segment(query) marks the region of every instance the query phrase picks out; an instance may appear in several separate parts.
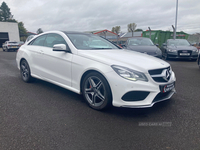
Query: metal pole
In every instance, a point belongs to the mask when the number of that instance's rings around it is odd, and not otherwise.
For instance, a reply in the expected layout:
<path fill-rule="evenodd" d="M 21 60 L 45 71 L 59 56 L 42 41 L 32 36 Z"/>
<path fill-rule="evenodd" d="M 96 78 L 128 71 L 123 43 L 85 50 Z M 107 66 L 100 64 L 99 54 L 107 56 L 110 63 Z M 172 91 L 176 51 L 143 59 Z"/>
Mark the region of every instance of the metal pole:
<path fill-rule="evenodd" d="M 176 13 L 175 24 L 175 28 L 174 39 L 176 39 L 176 35 L 177 25 L 177 21 L 178 9 L 178 0 L 177 0 L 176 5 Z"/>
<path fill-rule="evenodd" d="M 149 37 L 151 40 L 151 28 L 149 27 L 148 26 L 149 30 Z"/>
<path fill-rule="evenodd" d="M 172 24 L 173 32 L 173 39 L 175 39 L 175 29 L 173 25 Z"/>

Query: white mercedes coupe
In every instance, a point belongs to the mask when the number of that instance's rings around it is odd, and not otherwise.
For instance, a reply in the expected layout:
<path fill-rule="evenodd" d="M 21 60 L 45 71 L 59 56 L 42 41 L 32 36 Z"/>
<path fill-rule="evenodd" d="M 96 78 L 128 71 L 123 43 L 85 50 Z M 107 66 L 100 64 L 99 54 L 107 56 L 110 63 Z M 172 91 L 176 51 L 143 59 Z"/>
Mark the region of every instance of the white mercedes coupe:
<path fill-rule="evenodd" d="M 21 75 L 22 80 L 26 82 L 31 82 L 33 78 L 36 78 L 47 81 L 82 95 L 90 107 L 97 110 L 101 110 L 107 108 L 112 105 L 116 107 L 143 108 L 153 106 L 155 103 L 169 99 L 175 92 L 175 82 L 176 80 L 175 75 L 169 63 L 149 55 L 129 50 L 120 49 L 120 48 L 109 41 L 99 36 L 92 34 L 77 32 L 51 31 L 36 36 L 19 48 L 16 57 L 17 65 Z"/>

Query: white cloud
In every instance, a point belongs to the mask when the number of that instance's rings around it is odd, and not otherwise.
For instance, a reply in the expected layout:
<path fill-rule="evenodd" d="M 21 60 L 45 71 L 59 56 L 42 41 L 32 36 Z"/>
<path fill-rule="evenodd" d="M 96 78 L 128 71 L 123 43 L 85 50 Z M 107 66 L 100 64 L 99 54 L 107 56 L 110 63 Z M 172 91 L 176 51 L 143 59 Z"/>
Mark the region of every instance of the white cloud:
<path fill-rule="evenodd" d="M 145 0 L 101 0 L 38 0 L 31 1 L 23 0 L 7 0 L 6 2 L 10 9 L 16 20 L 23 22 L 28 31 L 36 32 L 38 28 L 42 28 L 44 32 L 45 31 L 53 30 L 80 31 L 96 30 L 101 29 L 106 29 L 110 30 L 114 26 L 121 26 L 121 30 L 125 32 L 127 31 L 127 24 L 132 23 L 136 23 L 138 28 L 145 30 L 149 27 L 153 30 L 168 30 L 173 28 L 170 26 L 175 24 L 176 0 L 170 0 L 166 1 L 160 0 L 153 0 L 149 1 Z M 179 0 L 178 15 L 178 31 L 183 31 L 187 33 L 193 33 L 200 32 L 200 10 L 199 12 L 200 4 L 200 0 Z"/>

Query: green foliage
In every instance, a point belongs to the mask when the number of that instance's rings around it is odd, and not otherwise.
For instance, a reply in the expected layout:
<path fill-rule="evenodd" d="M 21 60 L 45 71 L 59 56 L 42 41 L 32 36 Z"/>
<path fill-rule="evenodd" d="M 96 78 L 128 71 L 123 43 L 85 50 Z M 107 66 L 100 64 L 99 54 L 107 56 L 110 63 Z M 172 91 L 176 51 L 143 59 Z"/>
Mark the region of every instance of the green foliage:
<path fill-rule="evenodd" d="M 132 37 L 133 35 L 134 30 L 135 31 L 137 24 L 133 23 L 131 23 L 127 25 L 128 29 L 128 32 L 132 32 Z"/>
<path fill-rule="evenodd" d="M 0 21 L 5 21 L 6 22 L 11 19 L 13 18 L 12 13 L 11 15 L 10 9 L 5 2 L 2 2 L 2 5 L 0 7 Z"/>
<path fill-rule="evenodd" d="M 24 23 L 23 22 L 19 22 L 18 24 L 20 37 L 25 36 L 27 36 L 27 31 L 25 27 L 24 28 Z"/>
<path fill-rule="evenodd" d="M 40 28 L 39 28 L 36 33 L 39 34 L 43 33 L 43 30 Z"/>
<path fill-rule="evenodd" d="M 113 32 L 117 34 L 119 34 L 121 29 L 121 27 L 119 26 L 114 26 L 116 27 L 112 27 L 112 32 Z"/>
<path fill-rule="evenodd" d="M 134 31 L 144 31 L 141 29 L 137 29 Z"/>

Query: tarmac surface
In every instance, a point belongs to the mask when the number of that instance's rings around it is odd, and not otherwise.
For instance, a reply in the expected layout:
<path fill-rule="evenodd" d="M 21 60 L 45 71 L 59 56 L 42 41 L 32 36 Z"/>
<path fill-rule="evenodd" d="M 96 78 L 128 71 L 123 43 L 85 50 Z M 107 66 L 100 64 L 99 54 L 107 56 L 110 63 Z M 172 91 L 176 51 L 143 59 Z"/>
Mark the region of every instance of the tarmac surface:
<path fill-rule="evenodd" d="M 113 107 L 106 111 L 96 111 L 88 107 L 83 98 L 79 95 L 57 86 L 40 80 L 36 80 L 32 83 L 24 83 L 21 79 L 15 62 L 16 52 L 4 52 L 0 49 L 0 150 L 91 150 L 167 150 L 200 150 L 200 70 L 197 65 L 197 62 L 185 60 L 168 60 L 171 65 L 176 75 L 177 80 L 176 85 L 176 89 L 177 93 L 168 101 L 162 102 L 155 105 L 151 108 L 137 109 L 117 108 Z"/>

